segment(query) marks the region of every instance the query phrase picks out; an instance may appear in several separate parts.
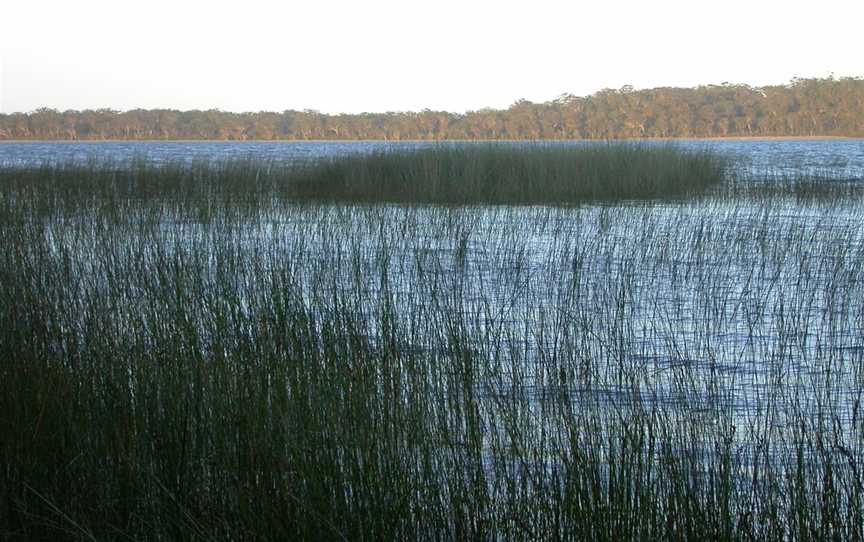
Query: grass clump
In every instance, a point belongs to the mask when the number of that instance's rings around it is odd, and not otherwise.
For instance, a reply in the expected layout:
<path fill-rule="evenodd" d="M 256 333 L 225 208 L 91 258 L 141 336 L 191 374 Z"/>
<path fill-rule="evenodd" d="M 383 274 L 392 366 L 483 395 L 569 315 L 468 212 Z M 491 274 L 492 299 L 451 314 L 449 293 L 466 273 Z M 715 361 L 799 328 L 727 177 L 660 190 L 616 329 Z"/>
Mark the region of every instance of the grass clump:
<path fill-rule="evenodd" d="M 166 202 L 172 205 L 226 204 L 234 208 L 267 206 L 273 198 L 282 200 L 363 203 L 453 204 L 545 204 L 562 206 L 601 201 L 673 199 L 700 194 L 724 180 L 726 159 L 716 153 L 687 151 L 673 146 L 621 144 L 567 146 L 561 145 L 442 145 L 411 150 L 400 149 L 290 163 L 244 159 L 228 161 L 154 164 L 144 160 L 134 160 L 130 163 L 50 163 L 0 168 L 0 184 L 5 192 L 16 191 L 49 207 L 100 201 L 107 207 L 118 208 L 131 202 Z"/>
<path fill-rule="evenodd" d="M 707 151 L 691 152 L 672 146 L 651 146 L 619 143 L 615 144 L 575 146 L 549 145 L 475 145 L 441 146 L 408 151 L 390 151 L 335 158 L 312 164 L 293 176 L 293 191 L 296 196 L 309 199 L 368 202 L 467 204 L 537 204 L 570 205 L 586 202 L 680 198 L 701 193 L 723 180 L 726 162 L 721 156 Z"/>

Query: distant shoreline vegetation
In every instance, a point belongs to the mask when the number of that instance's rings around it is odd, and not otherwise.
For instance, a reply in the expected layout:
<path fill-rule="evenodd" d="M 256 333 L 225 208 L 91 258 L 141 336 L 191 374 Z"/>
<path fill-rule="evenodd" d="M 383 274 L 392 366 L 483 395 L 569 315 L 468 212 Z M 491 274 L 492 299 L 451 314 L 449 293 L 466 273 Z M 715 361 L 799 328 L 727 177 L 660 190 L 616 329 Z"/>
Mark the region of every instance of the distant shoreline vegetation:
<path fill-rule="evenodd" d="M 710 85 L 693 88 L 605 89 L 584 98 L 566 94 L 544 104 L 519 100 L 506 110 L 486 109 L 461 114 L 439 111 L 344 114 L 324 114 L 313 110 L 274 112 L 179 111 L 170 109 L 115 111 L 110 109 L 65 111 L 43 108 L 27 113 L 0 114 L 0 141 L 21 140 L 93 141 L 110 140 L 196 140 L 253 141 L 278 140 L 296 141 L 317 140 L 563 140 L 816 137 L 864 137 L 864 79 L 856 77 L 816 79 L 794 79 L 787 85 L 753 87 L 746 85 Z"/>

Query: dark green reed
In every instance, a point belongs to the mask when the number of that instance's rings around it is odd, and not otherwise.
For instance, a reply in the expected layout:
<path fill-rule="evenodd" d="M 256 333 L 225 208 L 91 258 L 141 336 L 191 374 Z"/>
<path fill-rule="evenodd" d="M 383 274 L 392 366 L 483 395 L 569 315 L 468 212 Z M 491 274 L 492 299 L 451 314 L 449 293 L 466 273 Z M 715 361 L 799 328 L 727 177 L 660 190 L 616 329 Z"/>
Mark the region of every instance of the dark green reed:
<path fill-rule="evenodd" d="M 643 199 L 672 199 L 699 194 L 723 181 L 727 158 L 709 151 L 688 151 L 672 145 L 607 144 L 578 146 L 506 144 L 441 145 L 413 150 L 394 150 L 314 160 L 292 164 L 246 159 L 218 162 L 172 163 L 157 165 L 138 159 L 131 164 L 109 164 L 96 161 L 0 169 L 0 182 L 6 191 L 17 188 L 31 195 L 51 198 L 47 205 L 98 200 L 112 206 L 153 199 L 193 202 L 219 200 L 239 204 L 259 203 L 273 197 L 303 201 L 378 202 L 468 204 L 538 204 L 571 205 L 586 202 Z"/>
<path fill-rule="evenodd" d="M 295 175 L 295 192 L 299 197 L 339 201 L 460 204 L 539 204 L 570 205 L 585 202 L 642 199 L 671 199 L 698 194 L 722 181 L 726 159 L 712 152 L 688 152 L 674 146 L 652 146 L 633 144 L 606 144 L 581 146 L 531 145 L 475 145 L 441 146 L 411 151 L 393 151 L 336 158 L 314 164 Z"/>

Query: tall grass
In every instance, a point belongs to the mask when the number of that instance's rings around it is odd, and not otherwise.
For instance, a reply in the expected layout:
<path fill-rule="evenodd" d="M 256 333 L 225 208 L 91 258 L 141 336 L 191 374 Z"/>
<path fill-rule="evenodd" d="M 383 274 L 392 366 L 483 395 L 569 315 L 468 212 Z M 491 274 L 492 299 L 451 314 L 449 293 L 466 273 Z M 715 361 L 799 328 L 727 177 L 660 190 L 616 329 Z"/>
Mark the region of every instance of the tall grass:
<path fill-rule="evenodd" d="M 861 207 L 853 198 L 804 202 L 719 193 L 699 200 L 576 207 L 431 207 L 302 203 L 281 195 L 282 184 L 222 186 L 217 167 L 251 172 L 251 163 L 138 169 L 138 185 L 124 171 L 69 174 L 73 166 L 1 174 L 0 329 L 0 537 L 10 540 L 195 539 L 672 539 L 770 540 L 861 539 L 864 327 Z"/>
<path fill-rule="evenodd" d="M 448 204 L 545 204 L 564 205 L 595 201 L 618 201 L 632 199 L 673 199 L 698 194 L 723 180 L 726 161 L 721 155 L 707 151 L 689 152 L 674 146 L 651 146 L 628 144 L 609 144 L 577 147 L 562 146 L 482 145 L 443 146 L 407 151 L 393 151 L 333 158 L 304 168 L 294 179 L 296 194 L 311 199 L 362 202 L 436 203 Z"/>
<path fill-rule="evenodd" d="M 689 151 L 673 146 L 650 146 L 624 143 L 573 147 L 561 146 L 489 145 L 437 146 L 412 150 L 402 149 L 317 159 L 294 164 L 248 159 L 213 162 L 204 161 L 155 164 L 139 158 L 130 164 L 93 161 L 82 163 L 45 163 L 40 166 L 27 165 L 0 169 L 0 182 L 7 191 L 17 187 L 32 195 L 51 196 L 53 201 L 81 203 L 95 199 L 113 207 L 125 202 L 157 199 L 178 202 L 227 202 L 234 206 L 266 203 L 269 198 L 298 201 L 333 201 L 359 203 L 472 204 L 538 204 L 571 205 L 587 202 L 650 199 L 672 199 L 699 194 L 723 181 L 727 160 L 721 155 L 708 151 Z"/>

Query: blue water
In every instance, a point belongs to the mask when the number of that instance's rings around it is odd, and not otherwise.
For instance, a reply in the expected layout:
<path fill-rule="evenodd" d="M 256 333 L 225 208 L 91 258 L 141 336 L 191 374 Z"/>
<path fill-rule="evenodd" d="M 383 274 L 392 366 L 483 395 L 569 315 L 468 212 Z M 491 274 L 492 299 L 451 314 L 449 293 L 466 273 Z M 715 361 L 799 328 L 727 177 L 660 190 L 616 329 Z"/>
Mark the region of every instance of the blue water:
<path fill-rule="evenodd" d="M 100 160 L 123 161 L 137 157 L 157 161 L 209 159 L 224 159 L 254 157 L 288 162 L 389 149 L 425 147 L 436 143 L 365 141 L 361 142 L 50 142 L 0 143 L 0 165 L 57 161 L 77 161 Z M 780 173 L 817 172 L 852 178 L 864 179 L 864 140 L 799 140 L 787 141 L 765 140 L 729 141 L 694 140 L 675 143 L 686 148 L 699 149 L 710 148 L 733 156 L 751 171 L 769 170 Z M 539 143 L 561 145 L 595 145 L 604 143 L 572 142 Z M 472 143 L 448 143 L 467 146 Z M 503 145 L 522 144 L 526 143 L 498 143 Z"/>
<path fill-rule="evenodd" d="M 163 234 L 141 241 L 132 227 L 124 251 L 150 250 L 151 245 L 209 251 L 217 241 L 250 266 L 238 280 L 267 285 L 267 276 L 253 275 L 251 270 L 291 268 L 301 299 L 315 299 L 332 286 L 335 299 L 354 299 L 373 345 L 382 332 L 363 311 L 374 310 L 384 284 L 394 309 L 396 329 L 414 329 L 418 307 L 444 290 L 444 311 L 463 314 L 482 341 L 471 347 L 494 353 L 505 367 L 516 367 L 522 358 L 546 363 L 571 339 L 580 357 L 553 362 L 574 370 L 589 359 L 597 376 L 588 386 L 568 389 L 574 404 L 622 407 L 633 392 L 630 381 L 622 388 L 620 368 L 632 371 L 644 404 L 654 405 L 673 419 L 699 419 L 746 428 L 770 427 L 780 454 L 793 435 L 779 432 L 802 421 L 787 418 L 786 403 L 791 416 L 812 410 L 813 426 L 828 420 L 852 442 L 861 434 L 853 413 L 864 382 L 864 288 L 864 235 L 859 204 L 807 205 L 781 199 L 770 203 L 744 200 L 732 202 L 708 200 L 644 206 L 558 208 L 520 207 L 418 208 L 407 214 L 397 206 L 367 210 L 304 206 L 279 208 L 273 217 L 257 219 L 242 232 L 227 223 L 226 237 L 213 237 L 219 226 L 192 220 L 166 221 Z M 288 162 L 397 148 L 418 148 L 432 143 L 342 142 L 156 142 L 40 143 L 0 143 L 0 164 L 101 160 L 122 161 L 137 157 L 157 161 L 255 157 Z M 710 148 L 736 157 L 745 168 L 783 173 L 818 172 L 864 180 L 864 141 L 689 141 L 676 144 L 693 149 Z M 561 383 L 532 367 L 521 388 L 514 387 L 511 368 L 483 381 L 479 395 L 485 402 L 518 392 L 531 402 L 535 426 L 544 427 L 544 397 L 560 397 Z M 48 232 L 53 246 L 68 247 L 70 254 L 92 254 L 92 238 L 64 221 Z M 401 347 L 433 357 L 447 357 L 446 339 L 421 333 Z M 756 437 L 742 429 L 734 436 L 741 442 L 739 461 L 755 456 Z M 79 259 L 80 276 L 101 276 L 84 257 Z M 684 377 L 691 378 L 692 396 L 681 393 Z M 135 277 L 136 271 L 119 270 L 115 276 Z M 117 266 L 140 261 L 126 256 Z M 599 143 L 548 143 L 556 145 L 590 145 Z"/>

